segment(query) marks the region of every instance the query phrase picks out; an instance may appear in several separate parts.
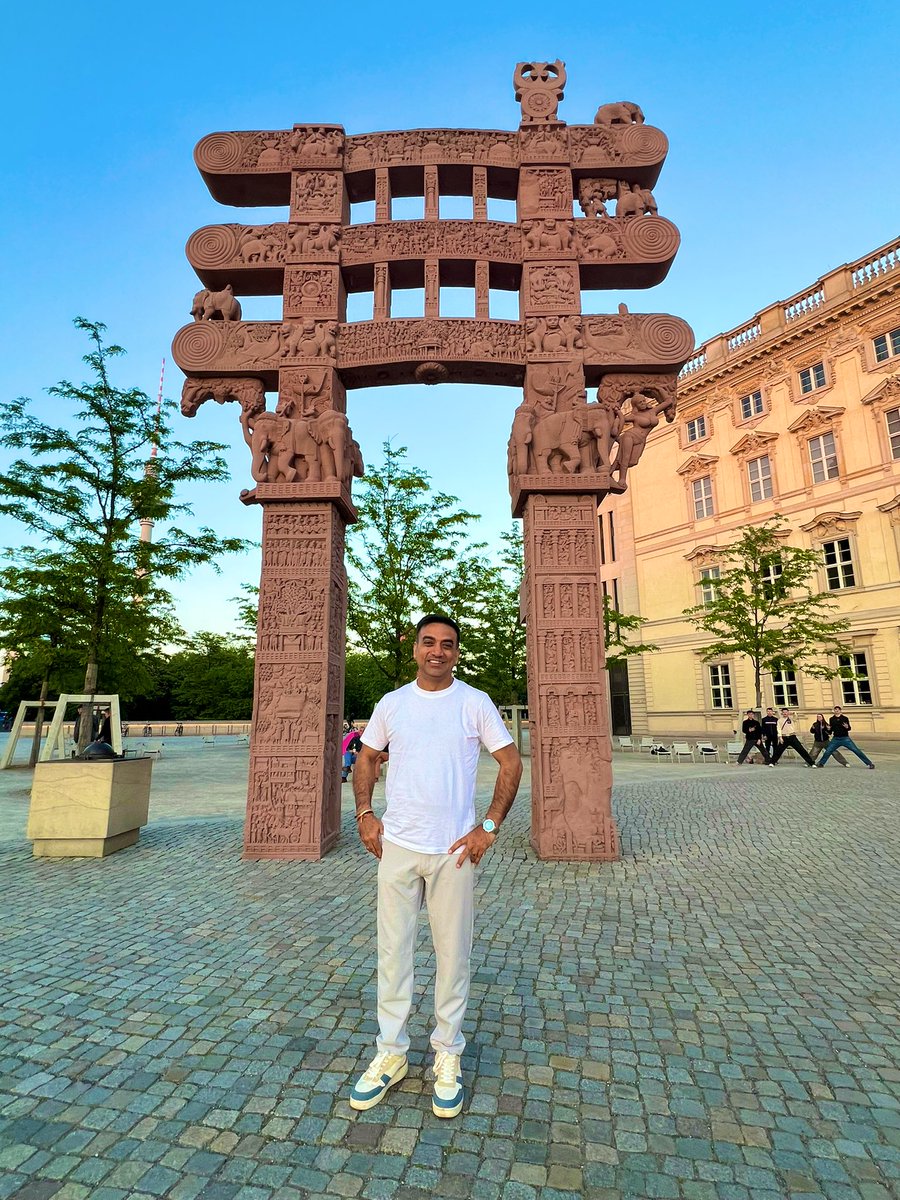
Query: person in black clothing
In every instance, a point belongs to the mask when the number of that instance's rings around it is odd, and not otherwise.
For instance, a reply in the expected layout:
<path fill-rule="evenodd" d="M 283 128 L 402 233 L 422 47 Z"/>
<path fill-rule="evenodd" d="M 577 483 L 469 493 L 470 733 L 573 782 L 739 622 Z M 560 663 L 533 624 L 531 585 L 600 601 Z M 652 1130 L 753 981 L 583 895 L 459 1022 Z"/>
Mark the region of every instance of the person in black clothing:
<path fill-rule="evenodd" d="M 774 760 L 777 748 L 778 740 L 778 718 L 773 708 L 769 707 L 766 711 L 766 715 L 761 719 L 761 723 L 765 747 L 768 754 Z"/>
<path fill-rule="evenodd" d="M 782 716 L 778 721 L 778 745 L 773 760 L 773 765 L 777 764 L 785 750 L 789 747 L 795 750 L 804 760 L 809 768 L 814 766 L 813 760 L 798 739 L 790 710 L 785 708 L 782 712 Z"/>
<path fill-rule="evenodd" d="M 851 725 L 849 720 L 842 712 L 840 706 L 835 706 L 833 710 L 834 714 L 829 723 L 832 735 L 831 739 L 822 756 L 821 761 L 815 764 L 819 768 L 823 767 L 830 756 L 842 749 L 849 750 L 858 756 L 869 769 L 875 769 L 875 765 L 855 743 L 849 736 Z"/>
<path fill-rule="evenodd" d="M 754 710 L 747 710 L 746 717 L 740 729 L 746 740 L 737 760 L 738 764 L 743 763 L 749 752 L 755 748 L 759 750 L 767 765 L 771 765 L 771 761 L 763 742 L 763 733 L 762 726 Z"/>
<path fill-rule="evenodd" d="M 818 713 L 814 722 L 809 731 L 814 736 L 814 748 L 811 755 L 814 763 L 822 752 L 824 751 L 831 736 L 831 730 L 829 720 L 823 713 Z M 845 767 L 849 765 L 839 750 L 834 750 L 833 756 L 841 766 Z"/>

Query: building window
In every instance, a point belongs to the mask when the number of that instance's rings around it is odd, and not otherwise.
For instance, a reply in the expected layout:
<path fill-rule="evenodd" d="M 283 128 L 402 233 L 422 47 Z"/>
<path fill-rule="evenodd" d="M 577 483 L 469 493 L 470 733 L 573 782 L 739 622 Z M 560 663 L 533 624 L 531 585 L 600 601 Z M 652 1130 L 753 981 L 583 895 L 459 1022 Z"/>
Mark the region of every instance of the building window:
<path fill-rule="evenodd" d="M 840 655 L 838 659 L 839 665 L 842 670 L 852 673 L 855 678 L 841 679 L 843 705 L 872 705 L 873 701 L 866 657 L 865 652 L 855 652 L 848 655 Z"/>
<path fill-rule="evenodd" d="M 900 408 L 888 410 L 885 414 L 892 458 L 896 460 L 900 458 Z"/>
<path fill-rule="evenodd" d="M 611 562 L 616 562 L 616 548 L 615 533 L 614 514 L 611 510 L 608 514 L 609 552 Z"/>
<path fill-rule="evenodd" d="M 711 701 L 713 709 L 729 709 L 733 708 L 730 669 L 727 664 L 714 664 L 709 666 Z"/>
<path fill-rule="evenodd" d="M 797 708 L 799 704 L 799 695 L 795 669 L 785 669 L 773 672 L 772 679 L 774 706 L 778 708 Z"/>
<path fill-rule="evenodd" d="M 813 481 L 819 483 L 838 477 L 839 473 L 835 439 L 832 432 L 827 432 L 809 440 L 808 445 Z"/>
<path fill-rule="evenodd" d="M 740 398 L 740 402 L 742 419 L 747 420 L 764 412 L 764 405 L 761 391 L 757 390 Z"/>
<path fill-rule="evenodd" d="M 712 481 L 710 476 L 705 476 L 697 480 L 692 481 L 692 490 L 695 520 L 710 517 L 714 515 L 712 492 Z"/>
<path fill-rule="evenodd" d="M 688 442 L 694 442 L 706 437 L 707 432 L 705 416 L 699 416 L 696 418 L 688 421 L 686 425 L 686 434 Z"/>
<path fill-rule="evenodd" d="M 885 334 L 880 335 L 873 340 L 876 362 L 882 362 L 892 357 L 900 355 L 900 327 Z"/>
<path fill-rule="evenodd" d="M 806 394 L 818 389 L 825 387 L 826 381 L 824 362 L 819 362 L 810 367 L 800 371 L 799 376 L 801 393 Z"/>
<path fill-rule="evenodd" d="M 707 604 L 714 602 L 716 592 L 716 586 L 715 582 L 720 578 L 720 568 L 716 566 L 701 569 L 699 586 L 702 603 Z"/>
<path fill-rule="evenodd" d="M 783 590 L 780 582 L 783 570 L 782 561 L 777 557 L 763 559 L 760 565 L 760 577 L 762 581 L 762 589 L 764 597 L 770 600 L 782 594 Z"/>
<path fill-rule="evenodd" d="M 768 455 L 764 455 L 758 458 L 749 460 L 747 464 L 751 501 L 756 502 L 766 499 L 771 499 L 773 495 L 770 460 Z"/>
<path fill-rule="evenodd" d="M 600 554 L 600 559 L 601 565 L 605 565 L 607 561 L 606 547 L 603 518 L 601 513 L 599 521 L 599 532 Z"/>
<path fill-rule="evenodd" d="M 837 590 L 854 587 L 856 583 L 849 537 L 823 543 L 823 551 L 825 564 L 827 585 L 830 590 Z"/>

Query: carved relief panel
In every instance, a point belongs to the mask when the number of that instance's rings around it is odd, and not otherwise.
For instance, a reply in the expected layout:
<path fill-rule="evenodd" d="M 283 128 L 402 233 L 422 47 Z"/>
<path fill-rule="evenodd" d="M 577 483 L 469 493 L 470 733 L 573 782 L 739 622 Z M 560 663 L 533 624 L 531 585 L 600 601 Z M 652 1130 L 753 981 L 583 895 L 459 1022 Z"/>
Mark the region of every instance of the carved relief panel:
<path fill-rule="evenodd" d="M 567 218 L 572 216 L 573 196 L 571 170 L 559 167 L 524 167 L 520 170 L 518 201 L 518 213 L 520 221 L 532 218 Z"/>
<path fill-rule="evenodd" d="M 340 224 L 346 223 L 347 217 L 343 176 L 340 171 L 317 170 L 298 170 L 293 172 L 290 207 L 290 220 L 297 222 L 328 222 Z"/>
<path fill-rule="evenodd" d="M 306 316 L 342 320 L 345 300 L 339 268 L 335 266 L 295 266 L 286 268 L 284 284 L 284 314 L 285 318 Z"/>

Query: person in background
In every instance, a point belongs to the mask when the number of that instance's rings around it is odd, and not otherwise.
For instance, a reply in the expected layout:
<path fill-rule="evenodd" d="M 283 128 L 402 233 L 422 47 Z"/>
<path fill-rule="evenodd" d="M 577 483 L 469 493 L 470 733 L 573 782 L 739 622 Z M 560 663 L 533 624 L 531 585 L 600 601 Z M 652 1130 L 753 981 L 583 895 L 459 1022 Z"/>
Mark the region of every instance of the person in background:
<path fill-rule="evenodd" d="M 772 763 L 774 765 L 778 763 L 785 750 L 789 747 L 795 750 L 805 761 L 808 767 L 814 767 L 813 760 L 798 739 L 796 728 L 792 719 L 791 710 L 783 707 L 781 717 L 778 721 L 778 743 Z"/>
<path fill-rule="evenodd" d="M 347 782 L 355 761 L 358 752 L 361 747 L 360 733 L 351 726 L 348 731 L 344 733 L 342 740 L 342 782 Z"/>
<path fill-rule="evenodd" d="M 746 713 L 746 718 L 742 724 L 741 731 L 745 739 L 744 745 L 738 757 L 738 764 L 743 763 L 751 750 L 758 749 L 767 765 L 771 765 L 771 761 L 763 743 L 763 735 L 762 726 L 754 710 L 750 709 Z"/>
<path fill-rule="evenodd" d="M 820 768 L 824 766 L 830 756 L 841 750 L 846 749 L 852 752 L 865 763 L 868 769 L 875 769 L 875 765 L 855 743 L 849 736 L 851 725 L 849 719 L 843 714 L 840 706 L 835 706 L 829 723 L 832 736 L 821 758 L 815 765 Z"/>
<path fill-rule="evenodd" d="M 831 736 L 829 720 L 823 713 L 818 713 L 814 722 L 809 731 L 814 737 L 814 746 L 812 757 L 814 763 L 825 749 Z M 839 751 L 834 751 L 833 756 L 841 766 L 846 767 L 850 765 Z"/>
<path fill-rule="evenodd" d="M 767 707 L 765 716 L 761 718 L 761 723 L 765 748 L 770 758 L 775 759 L 778 742 L 778 718 L 773 707 Z"/>

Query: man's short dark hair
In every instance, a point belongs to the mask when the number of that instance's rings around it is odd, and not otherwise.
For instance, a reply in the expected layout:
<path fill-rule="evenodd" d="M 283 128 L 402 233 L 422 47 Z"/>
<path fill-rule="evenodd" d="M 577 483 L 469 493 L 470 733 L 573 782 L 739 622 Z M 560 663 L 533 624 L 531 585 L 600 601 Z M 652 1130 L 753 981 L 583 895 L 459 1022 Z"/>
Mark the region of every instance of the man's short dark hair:
<path fill-rule="evenodd" d="M 456 633 L 457 645 L 460 645 L 460 630 L 456 621 L 450 617 L 443 614 L 432 613 L 425 616 L 420 619 L 416 626 L 416 641 L 418 641 L 422 628 L 430 624 L 443 624 L 453 629 Z"/>

